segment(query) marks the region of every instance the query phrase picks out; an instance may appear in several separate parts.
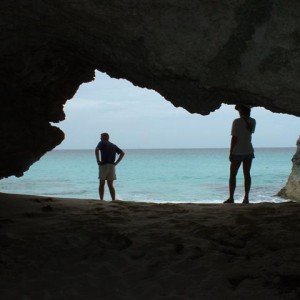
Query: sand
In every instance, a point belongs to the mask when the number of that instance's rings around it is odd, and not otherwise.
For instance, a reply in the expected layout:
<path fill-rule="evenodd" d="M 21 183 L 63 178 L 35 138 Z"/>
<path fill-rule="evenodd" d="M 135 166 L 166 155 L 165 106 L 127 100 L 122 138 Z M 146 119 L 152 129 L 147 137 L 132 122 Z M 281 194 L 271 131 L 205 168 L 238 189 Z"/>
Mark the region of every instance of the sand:
<path fill-rule="evenodd" d="M 256 299 L 300 299 L 300 203 L 266 203 L 245 205 L 233 204 L 157 204 L 122 201 L 107 202 L 95 200 L 63 199 L 21 195 L 0 194 L 0 299 L 139 299 Z"/>

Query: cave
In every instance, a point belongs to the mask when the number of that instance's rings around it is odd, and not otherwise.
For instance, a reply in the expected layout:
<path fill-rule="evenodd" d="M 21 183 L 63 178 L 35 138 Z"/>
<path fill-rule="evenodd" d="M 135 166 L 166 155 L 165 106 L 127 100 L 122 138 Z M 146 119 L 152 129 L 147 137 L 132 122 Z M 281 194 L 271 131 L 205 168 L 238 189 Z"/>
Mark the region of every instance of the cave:
<path fill-rule="evenodd" d="M 220 108 L 222 103 L 229 104 L 245 103 L 253 106 L 262 107 L 274 112 L 300 116 L 299 94 L 300 60 L 299 54 L 300 38 L 298 11 L 300 11 L 300 4 L 296 1 L 270 0 L 266 1 L 191 1 L 187 3 L 179 1 L 96 1 L 91 0 L 55 1 L 13 1 L 5 0 L 0 3 L 1 15 L 1 44 L 0 48 L 1 70 L 1 114 L 0 129 L 1 147 L 0 178 L 23 175 L 32 164 L 63 141 L 64 133 L 53 124 L 64 120 L 64 104 L 73 97 L 81 84 L 92 81 L 96 70 L 107 73 L 110 77 L 127 79 L 135 85 L 155 90 L 177 107 L 182 107 L 191 113 L 206 115 Z"/>
<path fill-rule="evenodd" d="M 64 104 L 73 98 L 81 84 L 93 81 L 97 70 L 117 79 L 123 78 L 138 86 L 154 90 L 177 107 L 182 107 L 191 113 L 205 116 L 218 110 L 222 104 L 246 104 L 256 107 L 262 107 L 272 112 L 300 116 L 300 17 L 300 0 L 192 0 L 188 1 L 168 0 L 108 0 L 1 0 L 0 5 L 0 61 L 1 116 L 0 121 L 0 179 L 12 176 L 20 177 L 35 163 L 64 140 L 64 132 L 54 125 L 65 119 Z M 298 299 L 300 294 L 299 283 L 299 203 L 263 204 L 230 207 L 226 205 L 158 205 L 126 201 L 101 203 L 92 200 L 60 201 L 49 197 L 17 196 L 0 193 L 0 242 L 0 278 L 1 299 L 129 299 Z M 298 190 L 291 197 L 285 188 L 282 195 L 300 200 L 300 138 L 293 161 L 293 170 L 297 177 L 291 176 L 287 185 Z"/>

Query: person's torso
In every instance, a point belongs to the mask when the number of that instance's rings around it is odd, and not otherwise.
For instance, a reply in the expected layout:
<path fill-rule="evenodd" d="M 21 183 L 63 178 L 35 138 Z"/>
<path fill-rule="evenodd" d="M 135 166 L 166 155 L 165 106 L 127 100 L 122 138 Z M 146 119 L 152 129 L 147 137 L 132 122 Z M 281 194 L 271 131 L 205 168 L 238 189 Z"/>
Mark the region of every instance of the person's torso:
<path fill-rule="evenodd" d="M 232 128 L 232 135 L 237 137 L 237 142 L 233 150 L 233 154 L 250 154 L 254 152 L 254 150 L 252 144 L 252 133 L 254 132 L 256 124 L 255 119 L 251 118 L 243 119 L 245 118 L 239 118 L 234 120 Z"/>
<path fill-rule="evenodd" d="M 101 160 L 103 164 L 113 164 L 115 161 L 117 152 L 118 154 L 122 151 L 116 145 L 108 141 L 100 141 L 98 145 L 98 147 L 101 153 Z"/>

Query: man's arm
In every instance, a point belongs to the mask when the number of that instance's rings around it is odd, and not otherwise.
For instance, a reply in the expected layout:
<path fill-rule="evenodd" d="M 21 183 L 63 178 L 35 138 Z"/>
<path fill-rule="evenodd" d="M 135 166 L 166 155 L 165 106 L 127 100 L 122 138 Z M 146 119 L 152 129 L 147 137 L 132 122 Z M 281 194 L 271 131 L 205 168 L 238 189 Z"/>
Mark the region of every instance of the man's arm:
<path fill-rule="evenodd" d="M 99 153 L 99 149 L 97 146 L 95 149 L 95 155 L 97 163 L 100 164 Z"/>
<path fill-rule="evenodd" d="M 116 166 L 123 158 L 125 154 L 123 151 L 119 154 L 119 156 L 116 162 L 115 163 Z"/>

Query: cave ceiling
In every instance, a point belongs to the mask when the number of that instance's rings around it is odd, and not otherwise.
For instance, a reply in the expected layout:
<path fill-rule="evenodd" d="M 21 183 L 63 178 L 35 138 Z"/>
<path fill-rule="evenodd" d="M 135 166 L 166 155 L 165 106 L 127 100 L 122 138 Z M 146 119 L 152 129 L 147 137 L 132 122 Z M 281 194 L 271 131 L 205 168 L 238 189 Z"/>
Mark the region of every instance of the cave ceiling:
<path fill-rule="evenodd" d="M 52 124 L 65 119 L 63 108 L 66 101 L 72 99 L 80 84 L 94 80 L 95 69 L 104 72 L 112 77 L 126 79 L 138 86 L 156 90 L 167 100 L 191 112 L 206 115 L 218 109 L 223 104 L 246 103 L 250 105 L 264 107 L 271 111 L 300 116 L 300 2 L 296 0 L 251 0 L 188 0 L 150 0 L 67 0 L 1 0 L 0 5 L 0 59 L 1 117 L 0 121 L 1 159 L 0 178 L 13 175 L 20 176 L 36 161 L 64 140 L 64 133 Z"/>

